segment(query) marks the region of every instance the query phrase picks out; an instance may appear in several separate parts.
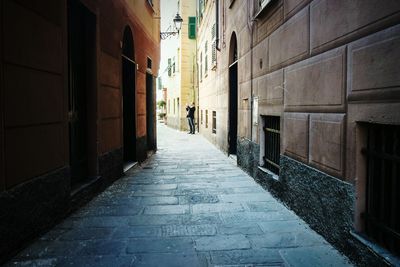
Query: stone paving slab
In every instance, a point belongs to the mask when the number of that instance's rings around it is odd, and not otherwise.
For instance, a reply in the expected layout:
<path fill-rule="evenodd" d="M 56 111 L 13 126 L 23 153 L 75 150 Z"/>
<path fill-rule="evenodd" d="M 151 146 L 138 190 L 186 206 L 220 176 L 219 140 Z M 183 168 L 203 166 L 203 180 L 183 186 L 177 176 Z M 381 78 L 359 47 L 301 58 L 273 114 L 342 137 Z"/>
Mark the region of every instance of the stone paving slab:
<path fill-rule="evenodd" d="M 52 229 L 6 264 L 8 266 L 169 266 L 197 267 L 208 266 L 243 267 L 258 266 L 351 266 L 346 257 L 340 254 L 320 236 L 314 232 L 299 218 L 260 186 L 250 177 L 235 165 L 233 161 L 198 135 L 187 135 L 160 125 L 158 129 L 159 139 L 159 151 L 138 168 L 130 170 L 120 179 L 84 207 Z"/>

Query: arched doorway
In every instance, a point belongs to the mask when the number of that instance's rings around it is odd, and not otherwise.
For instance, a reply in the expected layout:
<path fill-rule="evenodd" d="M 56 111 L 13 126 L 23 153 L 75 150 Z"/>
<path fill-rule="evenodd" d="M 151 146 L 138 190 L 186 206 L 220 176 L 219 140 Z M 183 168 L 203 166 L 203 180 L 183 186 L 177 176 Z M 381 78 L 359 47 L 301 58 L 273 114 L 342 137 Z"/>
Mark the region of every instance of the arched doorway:
<path fill-rule="evenodd" d="M 136 104 L 136 91 L 135 84 L 136 65 L 134 59 L 134 48 L 132 30 L 127 26 L 124 31 L 122 50 L 122 79 L 123 109 L 123 157 L 125 165 L 136 161 Z"/>
<path fill-rule="evenodd" d="M 78 0 L 70 0 L 68 3 L 68 62 L 69 66 L 68 73 L 69 78 L 68 89 L 69 152 L 70 164 L 71 184 L 73 188 L 77 188 L 88 180 L 88 177 L 97 177 L 97 128 L 96 124 L 97 112 L 96 59 L 96 15 L 92 12 Z"/>
<path fill-rule="evenodd" d="M 237 150 L 237 140 L 238 118 L 238 59 L 237 40 L 236 35 L 234 32 L 231 37 L 230 43 L 229 58 L 229 111 L 228 109 L 229 115 L 228 144 L 228 150 L 229 154 L 236 154 Z"/>

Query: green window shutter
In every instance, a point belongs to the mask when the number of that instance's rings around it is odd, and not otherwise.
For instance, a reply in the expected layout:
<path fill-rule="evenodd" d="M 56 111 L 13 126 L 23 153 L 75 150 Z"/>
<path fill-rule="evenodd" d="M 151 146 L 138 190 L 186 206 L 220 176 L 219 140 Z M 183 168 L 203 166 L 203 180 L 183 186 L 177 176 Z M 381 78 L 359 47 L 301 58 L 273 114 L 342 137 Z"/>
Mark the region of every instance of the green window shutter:
<path fill-rule="evenodd" d="M 191 39 L 196 39 L 196 17 L 192 16 L 194 17 L 189 17 L 188 20 L 188 38 Z"/>

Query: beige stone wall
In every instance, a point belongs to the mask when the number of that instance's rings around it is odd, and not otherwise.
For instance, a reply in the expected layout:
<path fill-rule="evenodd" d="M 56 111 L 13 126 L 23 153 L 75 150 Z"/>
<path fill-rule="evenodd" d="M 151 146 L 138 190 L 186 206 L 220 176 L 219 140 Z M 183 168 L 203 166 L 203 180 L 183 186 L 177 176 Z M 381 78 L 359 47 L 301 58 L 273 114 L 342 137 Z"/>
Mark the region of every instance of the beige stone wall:
<path fill-rule="evenodd" d="M 228 74 L 230 37 L 235 33 L 238 41 L 239 109 L 239 136 L 260 144 L 261 122 L 251 122 L 252 97 L 258 97 L 258 115 L 274 115 L 281 116 L 281 153 L 289 156 L 329 174 L 354 184 L 357 177 L 357 161 L 360 152 L 356 150 L 357 140 L 356 136 L 357 122 L 361 121 L 399 124 L 400 78 L 400 2 L 396 0 L 356 0 L 352 1 L 340 0 L 285 0 L 273 1 L 257 16 L 255 22 L 251 19 L 258 12 L 250 1 L 220 1 L 220 42 L 221 50 L 218 54 L 217 69 L 199 83 L 200 109 L 217 110 L 217 135 L 211 135 L 211 129 L 200 128 L 201 133 L 223 150 L 227 151 L 228 105 L 229 87 Z M 208 1 L 205 17 L 199 29 L 200 35 L 198 49 L 203 49 L 202 44 L 207 37 L 206 33 L 214 20 L 213 1 Z"/>
<path fill-rule="evenodd" d="M 215 144 L 217 144 L 216 138 L 217 134 L 212 133 L 212 112 L 217 111 L 217 124 L 218 126 L 220 111 L 218 103 L 218 97 L 219 85 L 214 83 L 218 80 L 217 73 L 217 67 L 219 63 L 217 59 L 217 65 L 212 65 L 212 28 L 215 21 L 215 6 L 212 1 L 208 1 L 205 7 L 203 18 L 200 22 L 198 30 L 197 49 L 198 58 L 197 61 L 199 68 L 202 67 L 202 76 L 199 72 L 199 97 L 200 101 L 199 110 L 200 108 L 199 114 L 203 113 L 203 122 L 199 121 L 199 129 L 201 134 L 205 136 Z M 208 71 L 205 70 L 205 64 L 206 55 L 208 62 Z M 206 112 L 208 115 L 208 124 L 206 124 Z M 207 53 L 205 47 L 207 42 Z M 202 55 L 202 60 L 200 60 L 200 55 Z"/>

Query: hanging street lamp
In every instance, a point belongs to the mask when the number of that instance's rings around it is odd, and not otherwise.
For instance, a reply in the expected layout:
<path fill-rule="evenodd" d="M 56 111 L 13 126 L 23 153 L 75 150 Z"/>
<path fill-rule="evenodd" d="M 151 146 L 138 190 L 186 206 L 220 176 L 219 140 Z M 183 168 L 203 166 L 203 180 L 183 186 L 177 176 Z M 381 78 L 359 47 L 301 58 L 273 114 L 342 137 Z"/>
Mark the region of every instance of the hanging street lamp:
<path fill-rule="evenodd" d="M 178 12 L 173 20 L 174 24 L 174 26 L 176 31 L 172 31 L 160 32 L 160 37 L 163 41 L 172 35 L 179 34 L 179 33 L 181 29 L 183 20 L 179 14 Z"/>

